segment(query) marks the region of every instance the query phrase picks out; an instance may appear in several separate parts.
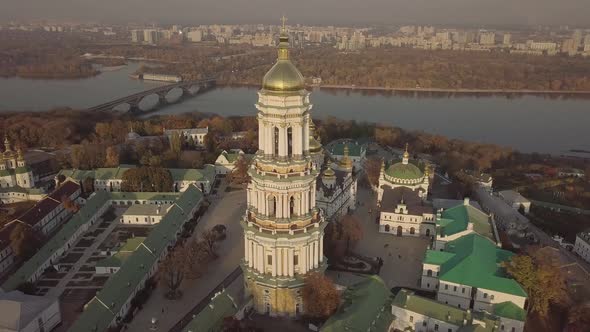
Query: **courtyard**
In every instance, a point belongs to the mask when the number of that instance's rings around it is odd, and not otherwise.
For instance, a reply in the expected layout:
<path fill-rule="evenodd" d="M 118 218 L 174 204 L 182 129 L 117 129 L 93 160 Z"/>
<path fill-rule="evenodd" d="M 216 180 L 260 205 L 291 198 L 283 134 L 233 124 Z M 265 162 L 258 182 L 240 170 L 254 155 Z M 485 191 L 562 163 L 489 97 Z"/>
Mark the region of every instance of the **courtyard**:
<path fill-rule="evenodd" d="M 364 235 L 353 251 L 364 256 L 383 258 L 383 263 L 379 275 L 390 288 L 398 286 L 418 288 L 422 267 L 422 260 L 430 242 L 428 238 L 418 237 L 400 237 L 390 234 L 386 234 L 378 232 L 378 224 L 376 220 L 378 213 L 375 196 L 370 189 L 358 187 L 358 205 L 353 215 L 359 220 Z M 349 273 L 331 271 L 329 275 L 334 278 L 335 282 L 344 285 L 348 285 L 359 280 L 359 278 Z"/>

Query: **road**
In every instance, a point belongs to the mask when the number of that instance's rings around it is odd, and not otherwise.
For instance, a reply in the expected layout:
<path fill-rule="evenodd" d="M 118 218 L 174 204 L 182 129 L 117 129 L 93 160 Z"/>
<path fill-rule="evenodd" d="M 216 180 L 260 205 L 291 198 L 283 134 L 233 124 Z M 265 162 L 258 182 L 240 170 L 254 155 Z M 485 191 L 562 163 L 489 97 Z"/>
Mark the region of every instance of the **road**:
<path fill-rule="evenodd" d="M 218 258 L 212 262 L 203 276 L 199 279 L 189 280 L 185 279 L 180 289 L 183 294 L 182 298 L 177 300 L 169 300 L 164 297 L 166 286 L 158 285 L 141 311 L 137 314 L 129 325 L 129 331 L 149 331 L 152 317 L 158 318 L 158 331 L 168 331 L 190 311 L 196 304 L 207 296 L 223 280 L 235 270 L 243 257 L 243 234 L 239 221 L 245 211 L 246 203 L 245 190 L 235 191 L 227 193 L 223 192 L 224 186 L 219 187 L 219 198 L 214 198 L 211 205 L 196 227 L 192 237 L 197 236 L 205 229 L 221 224 L 225 225 L 227 237 L 219 245 L 217 249 Z"/>

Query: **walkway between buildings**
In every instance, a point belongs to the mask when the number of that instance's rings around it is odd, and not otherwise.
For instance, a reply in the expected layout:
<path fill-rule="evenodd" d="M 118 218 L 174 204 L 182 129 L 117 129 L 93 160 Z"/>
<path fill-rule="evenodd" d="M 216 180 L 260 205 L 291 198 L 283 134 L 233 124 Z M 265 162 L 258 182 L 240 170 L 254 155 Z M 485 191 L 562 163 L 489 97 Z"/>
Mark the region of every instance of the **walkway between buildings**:
<path fill-rule="evenodd" d="M 57 285 L 49 290 L 47 294 L 51 296 L 59 297 L 65 290 L 68 283 L 72 280 L 74 276 L 79 270 L 87 261 L 111 232 L 116 228 L 119 223 L 118 218 L 115 218 L 105 230 L 95 238 L 92 244 L 84 250 L 83 254 L 72 266 L 66 275 L 61 279 Z M 101 217 L 92 227 L 88 229 L 86 233 L 92 232 L 97 229 L 103 221 Z M 68 252 L 69 252 L 76 247 L 72 247 Z M 82 238 L 85 235 L 81 235 Z"/>

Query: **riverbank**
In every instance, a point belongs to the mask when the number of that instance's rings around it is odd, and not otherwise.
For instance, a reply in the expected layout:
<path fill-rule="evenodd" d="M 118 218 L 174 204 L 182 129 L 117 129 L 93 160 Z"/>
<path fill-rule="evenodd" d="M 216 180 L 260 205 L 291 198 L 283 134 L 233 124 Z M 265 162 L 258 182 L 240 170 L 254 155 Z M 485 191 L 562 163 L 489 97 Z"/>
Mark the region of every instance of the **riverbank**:
<path fill-rule="evenodd" d="M 588 95 L 590 98 L 590 90 L 586 91 L 564 90 L 522 90 L 500 89 L 456 89 L 434 88 L 398 88 L 378 87 L 347 85 L 318 85 L 310 87 L 317 87 L 321 89 L 337 89 L 360 90 L 387 91 L 396 92 L 410 92 L 443 93 L 472 94 L 504 94 L 508 95 L 511 94 L 534 95 Z"/>
<path fill-rule="evenodd" d="M 329 91 L 334 90 L 362 92 L 380 92 L 404 95 L 420 94 L 429 95 L 456 96 L 505 96 L 507 97 L 519 95 L 563 97 L 570 97 L 582 99 L 590 99 L 590 90 L 586 91 L 572 91 L 562 90 L 558 91 L 550 90 L 521 90 L 499 89 L 454 89 L 432 88 L 394 88 L 348 85 L 307 85 L 306 88 L 313 91 L 317 89 Z M 244 83 L 221 83 L 217 82 L 218 87 L 238 88 L 239 87 L 260 89 L 260 84 Z"/>

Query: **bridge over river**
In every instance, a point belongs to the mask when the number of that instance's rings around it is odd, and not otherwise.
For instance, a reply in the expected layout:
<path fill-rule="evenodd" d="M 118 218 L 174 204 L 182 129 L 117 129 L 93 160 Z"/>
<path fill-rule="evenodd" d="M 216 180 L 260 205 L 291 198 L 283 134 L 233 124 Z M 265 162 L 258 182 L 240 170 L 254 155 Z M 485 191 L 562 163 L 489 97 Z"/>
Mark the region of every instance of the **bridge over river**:
<path fill-rule="evenodd" d="M 139 108 L 140 102 L 145 98 L 152 95 L 158 95 L 158 103 L 148 111 L 151 111 L 169 104 L 181 102 L 184 99 L 192 97 L 209 90 L 215 87 L 216 81 L 214 78 L 202 79 L 204 80 L 182 82 L 161 86 L 114 100 L 88 108 L 89 111 L 115 111 L 116 106 L 129 105 L 128 112 L 133 113 L 138 113 L 145 112 Z M 180 97 L 170 102 L 167 97 L 168 93 L 175 89 L 181 89 L 182 93 Z"/>

